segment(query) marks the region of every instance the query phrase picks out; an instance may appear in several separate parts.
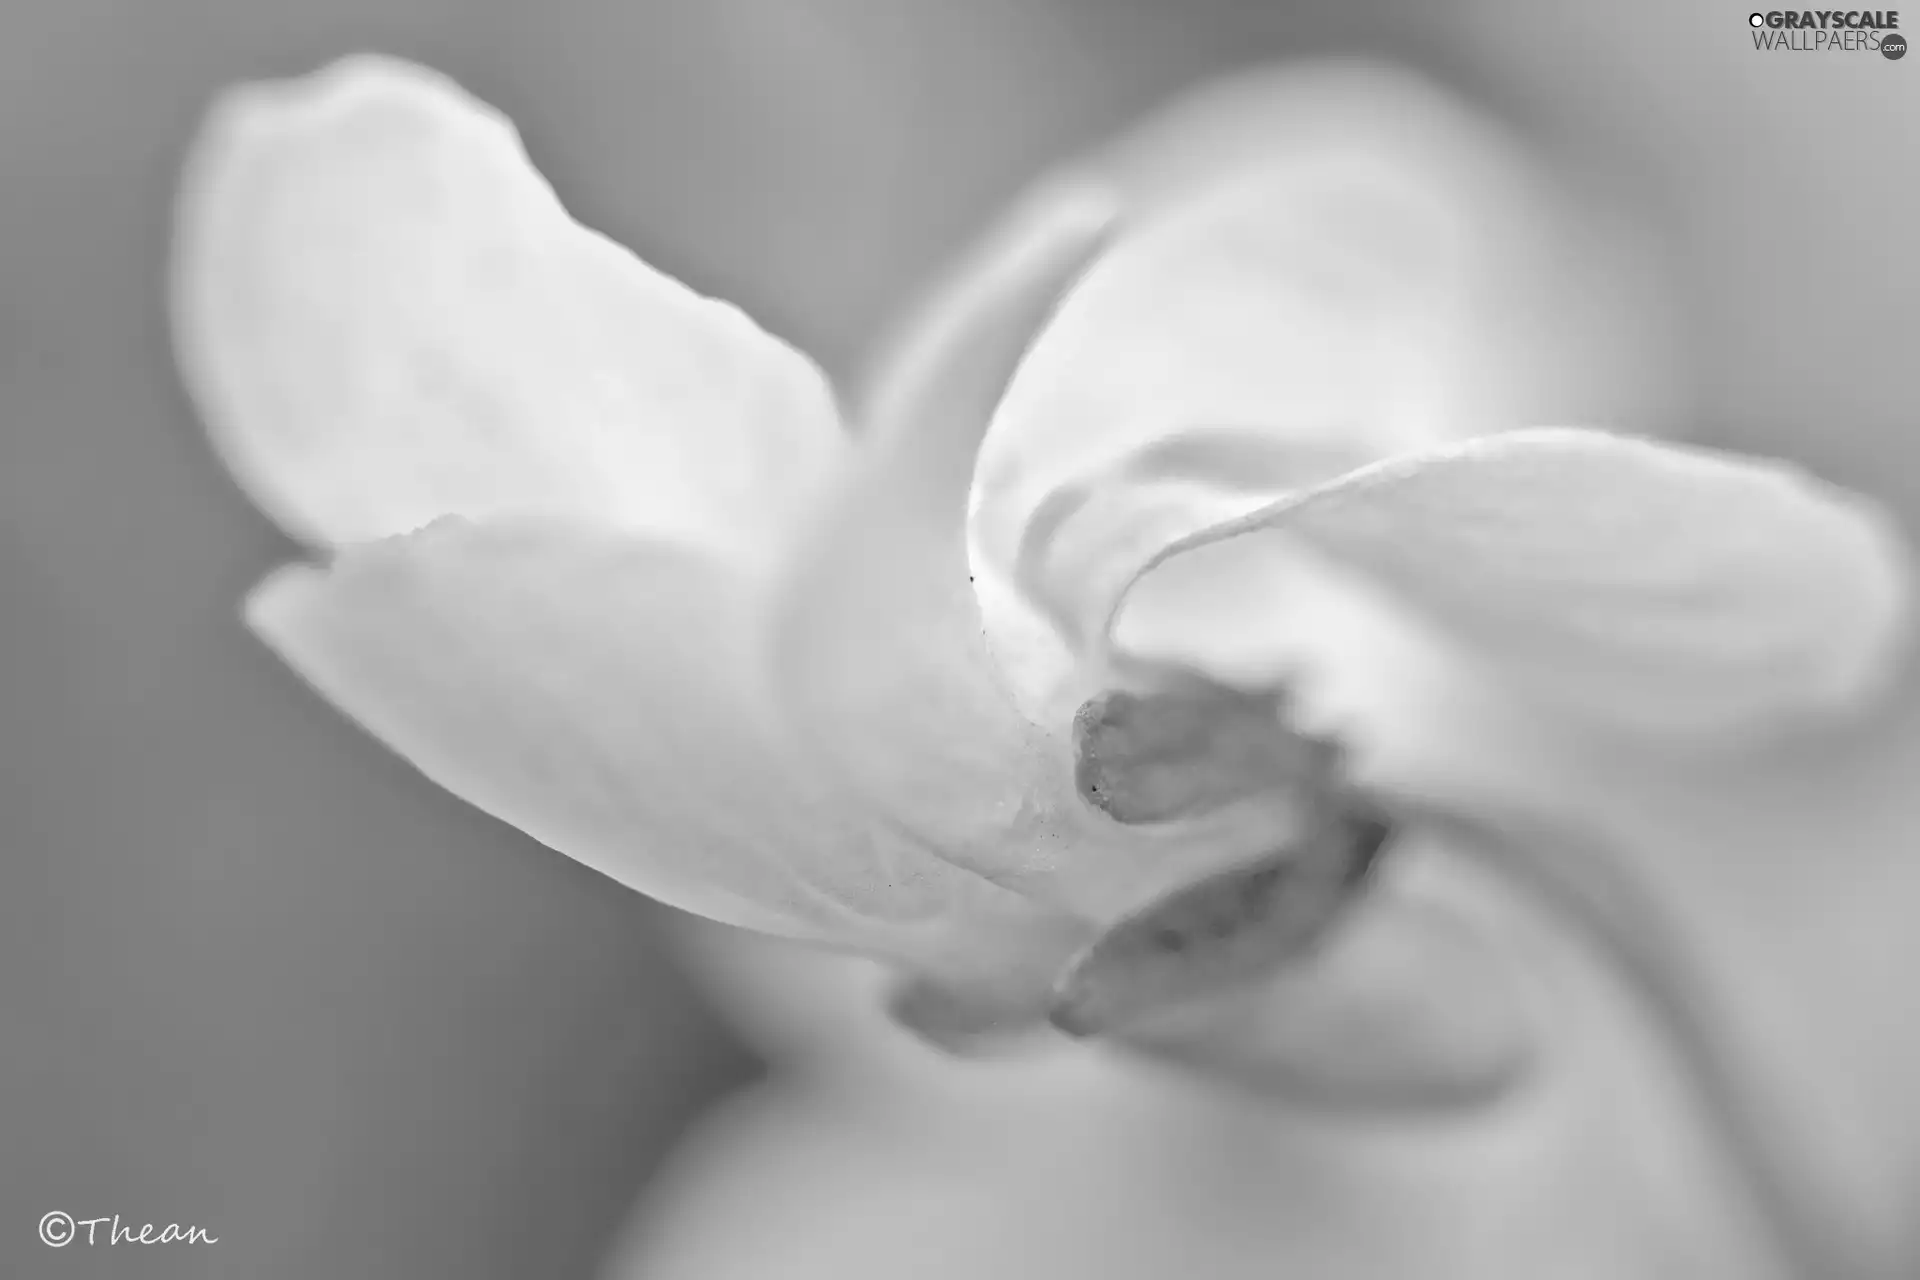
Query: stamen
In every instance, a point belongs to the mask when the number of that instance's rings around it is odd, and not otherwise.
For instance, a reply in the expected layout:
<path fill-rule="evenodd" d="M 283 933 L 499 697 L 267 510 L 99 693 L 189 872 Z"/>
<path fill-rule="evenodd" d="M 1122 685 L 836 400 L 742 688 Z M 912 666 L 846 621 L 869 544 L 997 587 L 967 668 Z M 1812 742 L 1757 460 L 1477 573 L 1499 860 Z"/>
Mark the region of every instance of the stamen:
<path fill-rule="evenodd" d="M 1320 785 L 1336 771 L 1341 751 L 1336 743 L 1299 734 L 1283 722 L 1284 695 L 1242 693 L 1195 679 L 1175 689 L 1141 693 L 1116 690 L 1100 694 L 1081 707 L 1074 720 L 1075 781 L 1083 800 L 1118 821 L 1129 824 L 1165 822 L 1209 813 L 1234 802 L 1284 785 Z"/>
<path fill-rule="evenodd" d="M 1263 858 L 1182 887 L 1120 921 L 1071 963 L 1057 986 L 1051 1019 L 1062 1031 L 1081 1036 L 1102 1032 L 1150 1011 L 1259 980 L 1286 963 L 1312 950 L 1364 889 L 1371 870 L 1396 829 L 1383 813 L 1359 796 L 1332 793 L 1324 797 L 1310 833 Z"/>

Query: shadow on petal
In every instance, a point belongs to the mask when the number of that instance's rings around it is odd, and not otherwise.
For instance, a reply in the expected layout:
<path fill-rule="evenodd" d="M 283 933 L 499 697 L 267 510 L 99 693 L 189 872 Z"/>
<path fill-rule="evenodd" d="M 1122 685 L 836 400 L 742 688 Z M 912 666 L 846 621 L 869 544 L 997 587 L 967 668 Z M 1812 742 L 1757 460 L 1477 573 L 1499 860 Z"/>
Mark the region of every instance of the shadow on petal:
<path fill-rule="evenodd" d="M 1115 1036 L 1124 1048 L 1207 1074 L 1290 1105 L 1370 1114 L 1452 1112 L 1489 1105 L 1525 1081 L 1538 1064 L 1545 1027 L 1513 956 L 1439 905 L 1384 892 L 1356 910 L 1313 956 L 1301 959 L 1257 987 L 1235 989 L 1151 1015 Z"/>

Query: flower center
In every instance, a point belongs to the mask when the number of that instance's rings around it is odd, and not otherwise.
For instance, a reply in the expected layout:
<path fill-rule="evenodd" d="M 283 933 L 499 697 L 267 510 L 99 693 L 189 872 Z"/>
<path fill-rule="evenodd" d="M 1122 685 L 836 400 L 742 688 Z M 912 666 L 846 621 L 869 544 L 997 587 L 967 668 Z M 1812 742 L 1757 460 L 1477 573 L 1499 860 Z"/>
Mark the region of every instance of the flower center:
<path fill-rule="evenodd" d="M 1245 693 L 1182 672 L 1146 691 L 1109 690 L 1084 703 L 1074 720 L 1075 782 L 1086 803 L 1128 826 L 1219 817 L 1192 825 L 1191 835 L 1202 842 L 1223 837 L 1246 848 L 1227 865 L 1170 889 L 1116 921 L 1062 974 L 1051 1016 L 1061 1028 L 1084 1035 L 1180 1001 L 1258 979 L 1313 948 L 1363 889 L 1395 826 L 1378 805 L 1346 783 L 1341 744 L 1301 733 L 1287 723 L 1285 692 Z"/>
<path fill-rule="evenodd" d="M 1062 1030 L 1077 1035 L 1094 1034 L 1160 1009 L 1259 980 L 1314 950 L 1362 892 L 1397 827 L 1382 811 L 1358 795 L 1332 790 L 1316 796 L 1310 826 L 1303 834 L 1254 861 L 1208 876 L 1155 900 L 1112 926 L 1068 966 L 1057 984 L 1051 1018 Z"/>

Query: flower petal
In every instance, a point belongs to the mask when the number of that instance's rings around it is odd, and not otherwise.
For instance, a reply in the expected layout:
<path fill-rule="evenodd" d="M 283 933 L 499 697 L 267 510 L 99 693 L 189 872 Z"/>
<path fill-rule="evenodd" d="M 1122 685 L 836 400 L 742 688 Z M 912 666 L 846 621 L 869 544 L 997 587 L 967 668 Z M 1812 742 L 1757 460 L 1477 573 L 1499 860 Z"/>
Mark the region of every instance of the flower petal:
<path fill-rule="evenodd" d="M 1360 909 L 1324 950 L 1255 988 L 1223 992 L 1171 1010 L 1130 1028 L 1119 1038 L 1131 1048 L 1162 1060 L 1192 1067 L 1288 1103 L 1379 1115 L 1388 1111 L 1455 1112 L 1486 1105 L 1518 1085 L 1536 1069 L 1550 1019 L 1541 1014 L 1545 993 L 1529 990 L 1528 975 L 1514 963 L 1521 959 L 1432 902 L 1385 891 Z"/>
<path fill-rule="evenodd" d="M 1626 1093 L 1613 1080 L 1541 1091 L 1461 1124 L 1336 1123 L 1258 1098 L 1097 1060 L 1066 1058 L 1054 1064 L 966 1065 L 891 1091 L 867 1078 L 778 1076 L 701 1127 L 650 1187 L 605 1272 L 609 1280 L 814 1280 L 906 1276 L 921 1280 L 974 1280 L 986 1276 L 1111 1280 L 1419 1277 L 1423 1280 L 1593 1280 L 1597 1277 L 1688 1277 L 1692 1280 L 1752 1280 L 1780 1276 L 1683 1106 L 1652 1089 Z"/>
<path fill-rule="evenodd" d="M 894 361 L 892 381 L 875 394 L 874 422 L 839 491 L 797 550 L 782 582 L 774 659 L 782 676 L 776 684 L 799 730 L 873 804 L 948 859 L 1023 893 L 1087 919 L 1107 919 L 1180 882 L 1257 855 L 1297 819 L 1297 797 L 1282 786 L 1177 822 L 1128 825 L 1086 803 L 1076 786 L 1075 712 L 1112 674 L 1089 667 L 1053 692 L 1068 694 L 1038 718 L 1016 704 L 982 627 L 980 602 L 967 573 L 964 514 L 976 446 L 1007 377 L 1059 290 L 1090 255 L 1113 209 L 1099 189 L 1068 187 L 1040 191 L 1003 237 L 961 274 L 942 315 L 917 331 L 920 343 Z"/>
<path fill-rule="evenodd" d="M 1166 566 L 1203 570 L 1206 556 L 1230 557 L 1233 570 L 1211 576 L 1222 618 L 1285 572 L 1299 546 L 1369 577 L 1464 641 L 1520 687 L 1554 704 L 1643 730 L 1742 730 L 1781 716 L 1853 704 L 1884 685 L 1901 651 L 1911 611 L 1906 549 L 1891 520 L 1866 499 L 1812 479 L 1785 464 L 1589 431 L 1543 428 L 1490 437 L 1389 460 L 1181 541 L 1148 560 L 1095 630 L 1123 641 L 1130 600 Z"/>
<path fill-rule="evenodd" d="M 1401 449 L 1547 421 L 1651 422 L 1671 417 L 1671 358 L 1658 337 L 1663 314 L 1641 246 L 1532 159 L 1501 126 L 1417 76 L 1387 68 L 1336 64 L 1262 72 L 1229 80 L 1180 104 L 1087 165 L 1129 196 L 1129 231 L 1068 296 L 1013 380 L 981 450 L 971 522 L 972 560 L 989 587 L 987 620 L 997 649 L 1020 655 L 1036 681 L 1048 678 L 1030 623 L 1005 617 L 993 589 L 1005 578 L 1055 623 L 1074 610 L 1054 603 L 1099 596 L 1118 585 L 1086 577 L 1107 542 L 1179 538 Z"/>
<path fill-rule="evenodd" d="M 1459 1111 L 1501 1098 L 1530 1073 L 1551 1018 L 1529 979 L 1542 960 L 1527 936 L 1536 924 L 1485 870 L 1463 860 L 1425 825 L 1413 825 L 1369 796 L 1328 794 L 1322 818 L 1273 856 L 1177 889 L 1115 925 L 1080 954 L 1063 974 L 1052 1019 L 1075 1034 L 1102 1034 L 1133 1049 L 1298 1104 L 1368 1111 Z"/>
<path fill-rule="evenodd" d="M 841 432 L 830 392 L 816 367 L 729 306 L 703 298 L 572 219 L 530 163 L 510 122 L 435 72 L 388 58 L 348 58 L 301 80 L 235 89 L 217 103 L 190 153 L 177 212 L 171 304 L 179 363 L 216 446 L 247 493 L 294 536 L 320 546 L 403 533 L 446 513 L 479 517 L 511 510 L 562 511 L 619 525 L 752 545 L 779 529 L 837 457 Z"/>
<path fill-rule="evenodd" d="M 251 625 L 321 693 L 437 783 L 554 848 L 661 901 L 732 924 L 922 961 L 944 971 L 973 964 L 991 966 L 1047 928 L 1020 900 L 894 834 L 812 776 L 769 724 L 766 688 L 756 677 L 760 631 L 746 583 L 710 555 L 613 532 L 534 520 L 474 524 L 451 517 L 415 534 L 348 550 L 327 570 L 295 566 L 270 577 L 249 601 Z"/>
<path fill-rule="evenodd" d="M 1017 712 L 982 637 L 979 610 L 967 570 L 963 517 L 976 448 L 1007 377 L 1062 288 L 1093 254 L 1112 215 L 1111 203 L 1098 193 L 1074 189 L 1043 196 L 982 269 L 963 274 L 962 297 L 945 320 L 896 363 L 896 380 L 879 393 L 862 449 L 786 575 L 775 646 L 780 688 L 800 729 L 872 799 L 948 857 L 1002 882 L 1047 894 L 1064 852 L 1093 814 L 1074 799 L 1068 725 L 1038 726 Z"/>

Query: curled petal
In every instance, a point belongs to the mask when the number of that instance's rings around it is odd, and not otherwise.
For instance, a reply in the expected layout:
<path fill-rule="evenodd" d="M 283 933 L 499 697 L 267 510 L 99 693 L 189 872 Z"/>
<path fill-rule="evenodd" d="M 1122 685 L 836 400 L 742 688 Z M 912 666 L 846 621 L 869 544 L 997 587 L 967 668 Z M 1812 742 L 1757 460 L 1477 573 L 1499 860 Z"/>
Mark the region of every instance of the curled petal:
<path fill-rule="evenodd" d="M 1032 723 L 1015 708 L 984 638 L 964 543 L 965 506 L 978 442 L 1010 372 L 1062 290 L 1100 245 L 1113 210 L 1100 194 L 1076 190 L 1041 200 L 1006 251 L 987 255 L 988 268 L 963 275 L 963 298 L 918 347 L 900 356 L 894 381 L 877 392 L 870 431 L 839 492 L 801 547 L 786 580 L 774 651 L 782 693 L 802 730 L 871 797 L 949 856 L 999 881 L 1027 888 L 1051 880 L 1078 830 L 1066 721 L 1050 726 Z"/>
<path fill-rule="evenodd" d="M 1321 950 L 1257 986 L 1222 990 L 1140 1020 L 1116 1037 L 1131 1050 L 1218 1076 L 1255 1092 L 1318 1108 L 1366 1111 L 1449 1111 L 1487 1104 L 1527 1079 L 1541 1052 L 1541 993 L 1532 991 L 1510 952 L 1440 904 L 1384 892 L 1357 909 Z"/>
<path fill-rule="evenodd" d="M 1522 689 L 1551 702 L 1633 729 L 1701 732 L 1742 730 L 1789 715 L 1850 705 L 1883 686 L 1901 652 L 1911 607 L 1905 547 L 1889 518 L 1866 499 L 1809 478 L 1784 464 L 1576 429 L 1538 429 L 1480 439 L 1388 460 L 1175 543 L 1144 563 L 1090 631 L 1124 638 L 1130 601 L 1161 573 L 1180 571 L 1221 598 L 1218 616 L 1233 616 L 1232 600 L 1256 598 L 1287 573 L 1300 547 L 1365 576 L 1437 623 Z"/>
<path fill-rule="evenodd" d="M 1180 104 L 1086 165 L 1128 196 L 1129 231 L 1068 296 L 1014 379 L 982 447 L 970 527 L 972 556 L 982 579 L 1018 588 L 1012 596 L 988 594 L 988 623 L 997 649 L 1024 655 L 1043 645 L 1004 605 L 1030 604 L 1055 626 L 1065 621 L 1058 601 L 1097 598 L 1118 586 L 1098 575 L 1108 543 L 1180 538 L 1398 450 L 1542 422 L 1599 420 L 1634 425 L 1672 418 L 1671 358 L 1659 335 L 1664 315 L 1642 245 L 1541 166 L 1495 122 L 1415 75 L 1387 68 L 1343 64 L 1264 71 L 1227 80 Z M 1044 684 L 1050 668 L 1045 652 L 1030 657 L 1033 681 Z M 1089 638 L 1069 631 L 1068 649 Z"/>
<path fill-rule="evenodd" d="M 573 220 L 529 161 L 509 121 L 434 72 L 387 58 L 353 57 L 300 80 L 233 90 L 216 105 L 190 153 L 177 210 L 171 300 L 178 361 L 217 448 L 246 492 L 293 535 L 318 546 L 404 533 L 442 515 L 544 510 L 745 547 L 764 543 L 833 463 L 841 444 L 837 414 L 820 371 L 732 307 L 699 296 Z"/>
<path fill-rule="evenodd" d="M 608 531 L 530 520 L 474 524 L 451 517 L 417 533 L 347 550 L 330 569 L 288 567 L 261 584 L 249 603 L 250 624 L 317 690 L 437 783 L 542 842 L 647 895 L 723 922 L 903 958 L 945 973 L 999 965 L 1003 953 L 1044 951 L 1048 923 L 1010 894 L 931 855 L 819 781 L 772 728 L 755 662 L 758 618 L 742 580 L 708 554 Z"/>
<path fill-rule="evenodd" d="M 1023 606 L 1045 618 L 1072 658 L 1086 651 L 1098 638 L 1083 631 L 1087 601 L 1112 599 L 1124 588 L 1138 564 L 1179 539 L 1248 514 L 1281 494 L 1340 474 L 1373 460 L 1373 453 L 1331 440 L 1301 440 L 1257 431 L 1198 429 L 1169 434 L 1105 469 L 1061 484 L 1033 509 L 1023 527 L 1010 574 Z M 1019 645 L 1004 611 L 987 610 L 988 627 L 1004 650 Z M 981 562 L 980 573 L 998 582 L 995 566 Z"/>
<path fill-rule="evenodd" d="M 873 424 L 842 485 L 784 574 L 772 655 L 784 704 L 815 748 L 874 803 L 944 856 L 998 883 L 1086 918 L 1106 919 L 1185 879 L 1220 869 L 1269 847 L 1274 827 L 1294 820 L 1294 798 L 1284 786 L 1178 823 L 1127 824 L 1097 810 L 1078 793 L 1074 713 L 1114 675 L 1089 666 L 1055 688 L 1043 715 L 1015 700 L 1000 653 L 991 648 L 966 555 L 964 516 L 977 445 L 1005 381 L 1061 290 L 1094 253 L 1113 211 L 1099 189 L 1067 187 L 1041 191 L 1003 239 L 970 264 L 873 396 Z"/>
<path fill-rule="evenodd" d="M 1875 1222 L 1890 1201 L 1847 1196 L 1822 1163 L 1834 1150 L 1805 1140 L 1805 1116 L 1783 1102 L 1770 1078 L 1779 1061 L 1748 1052 L 1735 1010 L 1739 984 L 1717 986 L 1706 942 L 1717 930 L 1686 927 L 1684 904 L 1668 899 L 1646 858 L 1682 864 L 1703 853 L 1726 854 L 1730 850 L 1641 848 L 1645 831 L 1627 832 L 1615 817 L 1570 822 L 1525 806 L 1496 803 L 1465 814 L 1409 797 L 1394 806 L 1401 819 L 1419 824 L 1463 860 L 1454 870 L 1490 874 L 1544 908 L 1565 936 L 1577 938 L 1618 995 L 1626 996 L 1642 1026 L 1656 1035 L 1695 1118 L 1715 1141 L 1759 1231 L 1786 1275 L 1860 1277 L 1896 1274 L 1901 1268 L 1885 1259 L 1889 1235 Z M 1764 839 L 1713 861 L 1715 881 L 1724 881 L 1727 866 L 1764 858 Z M 1785 985 L 1759 980 L 1747 977 L 1777 1011 Z M 1796 1037 L 1806 1041 L 1807 1008 L 1791 1019 Z M 1795 929 L 1807 928 L 1805 901 L 1796 900 Z M 1743 810 L 1753 809 L 1756 797 L 1745 793 L 1737 800 Z M 1564 973 L 1555 987 L 1578 989 Z M 1746 915 L 1753 900 L 1734 893 Z M 1778 934 L 1768 934 L 1769 951 L 1778 951 Z M 1592 1047 L 1606 1056 L 1618 1043 L 1611 1044 Z"/>
<path fill-rule="evenodd" d="M 1361 795 L 1331 795 L 1320 817 L 1268 857 L 1176 889 L 1120 921 L 1083 951 L 1063 974 L 1051 1017 L 1073 1035 L 1097 1035 L 1163 1061 L 1179 1063 L 1263 1093 L 1318 1107 L 1401 1110 L 1450 1110 L 1483 1104 L 1504 1094 L 1528 1073 L 1543 1037 L 1539 996 L 1522 977 L 1535 966 L 1506 896 L 1483 874 L 1449 854 L 1436 866 L 1427 832 L 1409 828 L 1389 809 Z"/>

